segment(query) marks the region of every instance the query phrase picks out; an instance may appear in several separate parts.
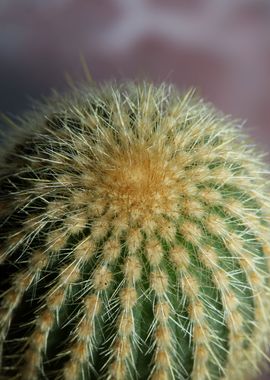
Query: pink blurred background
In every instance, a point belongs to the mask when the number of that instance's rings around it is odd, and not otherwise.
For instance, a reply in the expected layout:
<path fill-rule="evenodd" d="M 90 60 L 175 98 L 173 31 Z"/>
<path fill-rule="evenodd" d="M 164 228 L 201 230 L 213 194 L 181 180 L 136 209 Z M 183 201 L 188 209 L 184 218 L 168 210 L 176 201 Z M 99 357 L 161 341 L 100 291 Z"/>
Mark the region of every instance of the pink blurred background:
<path fill-rule="evenodd" d="M 194 86 L 204 98 L 212 102 L 223 111 L 243 120 L 247 120 L 245 127 L 265 151 L 269 152 L 270 140 L 270 0 L 73 0 L 0 0 L 0 111 L 13 115 L 20 113 L 31 105 L 30 97 L 37 98 L 49 94 L 52 87 L 61 90 L 68 88 L 64 73 L 68 73 L 76 80 L 83 80 L 83 72 L 80 60 L 80 54 L 84 56 L 93 79 L 98 82 L 110 79 L 126 80 L 132 78 L 144 78 L 158 82 L 165 81 L 174 83 L 181 89 Z M 270 379 L 270 375 L 265 374 L 259 379 Z"/>

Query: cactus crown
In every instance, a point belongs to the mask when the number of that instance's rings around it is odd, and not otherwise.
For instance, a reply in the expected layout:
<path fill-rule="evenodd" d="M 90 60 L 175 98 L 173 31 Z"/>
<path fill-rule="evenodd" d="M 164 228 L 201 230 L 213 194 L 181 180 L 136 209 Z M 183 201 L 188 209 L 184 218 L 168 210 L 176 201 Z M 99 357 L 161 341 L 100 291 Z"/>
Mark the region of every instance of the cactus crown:
<path fill-rule="evenodd" d="M 190 92 L 180 95 L 172 85 L 131 84 L 79 89 L 67 97 L 56 96 L 27 116 L 4 149 L 1 167 L 0 213 L 1 265 L 2 270 L 0 320 L 0 346 L 3 376 L 20 380 L 51 379 L 80 380 L 94 379 L 209 380 L 238 380 L 257 371 L 260 360 L 264 357 L 270 328 L 269 273 L 270 242 L 269 233 L 269 183 L 264 179 L 267 171 L 261 157 L 247 141 L 240 128 L 209 105 L 199 100 Z"/>

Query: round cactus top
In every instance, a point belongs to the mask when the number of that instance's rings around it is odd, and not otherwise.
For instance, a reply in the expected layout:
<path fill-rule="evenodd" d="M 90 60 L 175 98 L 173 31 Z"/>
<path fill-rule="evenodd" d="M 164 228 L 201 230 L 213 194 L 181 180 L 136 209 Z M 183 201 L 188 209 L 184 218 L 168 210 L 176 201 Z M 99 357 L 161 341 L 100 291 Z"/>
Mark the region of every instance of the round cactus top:
<path fill-rule="evenodd" d="M 237 124 L 195 96 L 192 91 L 180 93 L 172 86 L 164 84 L 157 86 L 144 82 L 81 88 L 66 96 L 56 95 L 27 115 L 6 143 L 2 153 L 0 184 L 0 270 L 6 274 L 1 276 L 0 347 L 3 375 L 23 380 L 54 379 L 76 380 L 98 378 L 121 380 L 125 379 L 180 380 L 223 380 L 244 379 L 248 372 L 255 373 L 265 353 L 270 331 L 269 272 L 270 243 L 269 228 L 270 203 L 267 165 Z"/>

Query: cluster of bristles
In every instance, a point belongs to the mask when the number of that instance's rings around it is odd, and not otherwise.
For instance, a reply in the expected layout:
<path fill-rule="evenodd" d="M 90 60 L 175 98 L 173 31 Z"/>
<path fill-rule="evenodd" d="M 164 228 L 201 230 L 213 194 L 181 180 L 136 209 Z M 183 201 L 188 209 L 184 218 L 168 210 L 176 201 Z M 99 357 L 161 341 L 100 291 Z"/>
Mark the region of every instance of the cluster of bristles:
<path fill-rule="evenodd" d="M 173 87 L 164 85 L 157 87 L 145 83 L 83 89 L 64 99 L 56 97 L 28 116 L 6 145 L 1 164 L 0 195 L 1 283 L 0 330 L 1 371 L 3 378 L 26 380 L 49 379 L 80 380 L 95 379 L 208 380 L 212 379 L 239 380 L 257 372 L 259 363 L 265 354 L 270 330 L 269 274 L 270 270 L 269 189 L 265 176 L 267 171 L 261 159 L 236 126 L 209 106 L 196 99 L 192 93 L 179 95 Z"/>

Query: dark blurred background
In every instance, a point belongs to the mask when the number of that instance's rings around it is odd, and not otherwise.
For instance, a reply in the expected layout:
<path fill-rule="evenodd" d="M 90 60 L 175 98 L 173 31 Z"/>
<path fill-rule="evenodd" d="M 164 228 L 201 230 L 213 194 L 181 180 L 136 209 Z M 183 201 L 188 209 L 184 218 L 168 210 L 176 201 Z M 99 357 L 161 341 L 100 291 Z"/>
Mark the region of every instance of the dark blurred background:
<path fill-rule="evenodd" d="M 181 89 L 194 86 L 205 99 L 212 102 L 226 113 L 246 121 L 245 127 L 266 152 L 270 152 L 270 0 L 86 0 L 0 0 L 0 111 L 10 115 L 19 114 L 31 106 L 31 97 L 39 99 L 44 95 L 48 95 L 52 87 L 62 91 L 68 88 L 66 77 L 70 75 L 76 81 L 84 78 L 80 55 L 84 57 L 94 81 L 100 82 L 110 79 L 125 80 L 135 78 L 172 82 Z M 270 379 L 269 375 L 265 374 L 258 379 Z"/>
<path fill-rule="evenodd" d="M 265 150 L 269 150 L 270 130 L 270 1 L 255 0 L 59 0 L 0 0 L 0 110 L 12 114 L 20 113 L 31 105 L 30 97 L 38 98 L 49 93 L 52 87 L 62 90 L 67 87 L 65 72 L 77 80 L 84 78 L 79 55 L 84 56 L 92 76 L 94 80 L 99 82 L 108 79 L 146 78 L 157 82 L 164 81 L 172 82 L 181 88 L 195 86 L 204 97 L 214 103 L 225 112 L 247 121 L 246 126 Z"/>

